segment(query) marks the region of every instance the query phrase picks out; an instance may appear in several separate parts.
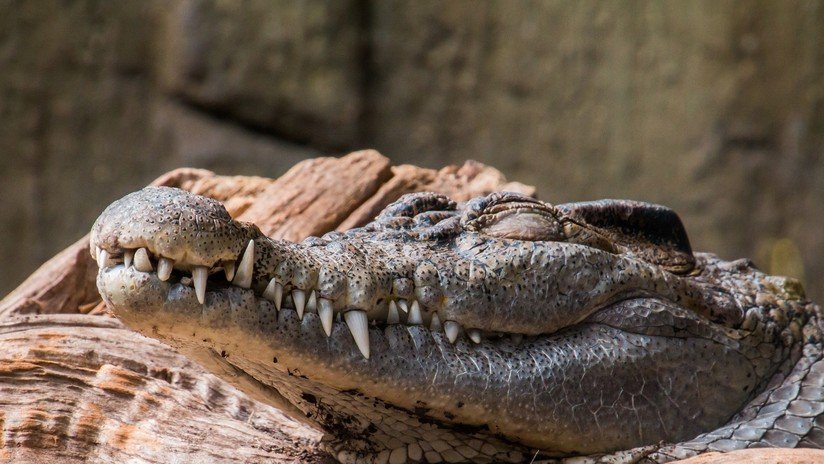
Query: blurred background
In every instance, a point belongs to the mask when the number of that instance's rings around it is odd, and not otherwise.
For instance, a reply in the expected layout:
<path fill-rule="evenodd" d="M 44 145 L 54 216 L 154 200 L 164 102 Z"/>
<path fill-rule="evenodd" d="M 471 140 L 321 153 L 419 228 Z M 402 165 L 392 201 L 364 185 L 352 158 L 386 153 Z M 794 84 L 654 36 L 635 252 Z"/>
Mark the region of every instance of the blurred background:
<path fill-rule="evenodd" d="M 328 1 L 99 1 L 0 1 L 0 228 L 0 296 L 13 288 L 44 261 L 86 233 L 105 205 L 173 168 L 194 165 L 226 174 L 279 175 L 301 159 L 374 147 L 396 162 L 433 167 L 475 159 L 499 168 L 510 179 L 538 186 L 539 197 L 552 203 L 603 198 L 630 198 L 667 204 L 681 213 L 695 249 L 712 251 L 728 259 L 750 256 L 763 270 L 802 278 L 810 295 L 824 302 L 824 1 L 568 1 L 520 2 L 344 0 Z"/>

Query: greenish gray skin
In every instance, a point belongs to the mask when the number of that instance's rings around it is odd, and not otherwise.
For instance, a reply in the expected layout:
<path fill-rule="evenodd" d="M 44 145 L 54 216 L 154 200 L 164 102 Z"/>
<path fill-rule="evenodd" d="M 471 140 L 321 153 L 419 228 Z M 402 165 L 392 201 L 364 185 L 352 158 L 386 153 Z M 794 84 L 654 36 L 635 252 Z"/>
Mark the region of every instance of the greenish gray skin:
<path fill-rule="evenodd" d="M 819 308 L 807 301 L 797 280 L 762 274 L 747 261 L 725 262 L 710 254 L 692 253 L 681 222 L 671 210 L 655 205 L 615 200 L 554 206 L 512 193 L 494 194 L 459 205 L 443 196 L 429 193 L 405 195 L 364 228 L 310 238 L 299 244 L 267 238 L 254 225 L 233 221 L 220 203 L 172 188 L 147 188 L 112 203 L 94 223 L 90 248 L 101 266 L 97 285 L 106 303 L 129 326 L 189 354 L 226 379 L 249 391 L 252 385 L 279 394 L 327 433 L 326 446 L 342 462 L 513 462 L 586 456 L 592 462 L 663 462 L 704 452 L 757 446 L 824 447 L 824 368 Z M 349 311 L 364 311 L 369 321 L 367 351 L 359 348 L 349 327 Z M 228 281 L 221 268 L 244 268 L 242 256 L 253 240 L 251 282 Z M 136 265 L 124 266 L 123 253 L 146 247 L 154 269 L 143 273 Z M 210 272 L 204 304 L 199 302 L 189 276 L 199 267 Z M 156 271 L 159 257 L 172 259 L 174 270 L 165 282 Z M 328 337 L 321 322 L 322 307 L 332 308 L 336 316 Z M 448 320 L 461 327 L 453 343 L 444 332 Z M 303 318 L 298 315 L 302 291 L 306 303 Z M 273 296 L 278 284 L 284 296 Z"/>

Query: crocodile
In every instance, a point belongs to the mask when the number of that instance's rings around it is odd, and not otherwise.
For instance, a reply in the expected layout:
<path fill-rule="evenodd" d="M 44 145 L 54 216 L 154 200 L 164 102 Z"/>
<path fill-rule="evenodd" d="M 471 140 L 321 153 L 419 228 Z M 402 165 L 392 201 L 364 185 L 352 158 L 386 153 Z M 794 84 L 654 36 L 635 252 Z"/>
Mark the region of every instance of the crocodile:
<path fill-rule="evenodd" d="M 680 217 L 668 207 L 626 200 L 605 200 L 553 205 L 521 194 L 501 192 L 459 203 L 437 193 L 405 194 L 363 227 L 293 242 L 266 237 L 255 225 L 234 220 L 218 201 L 169 187 L 147 187 L 110 204 L 96 221 L 90 234 L 90 252 L 100 265 L 96 284 L 107 306 L 132 329 L 171 345 L 230 382 L 242 378 L 288 405 L 324 431 L 324 447 L 343 463 L 460 462 L 666 462 L 702 453 L 753 447 L 824 447 L 824 370 L 821 309 L 807 299 L 798 280 L 763 274 L 748 260 L 725 261 L 712 254 L 693 252 Z"/>

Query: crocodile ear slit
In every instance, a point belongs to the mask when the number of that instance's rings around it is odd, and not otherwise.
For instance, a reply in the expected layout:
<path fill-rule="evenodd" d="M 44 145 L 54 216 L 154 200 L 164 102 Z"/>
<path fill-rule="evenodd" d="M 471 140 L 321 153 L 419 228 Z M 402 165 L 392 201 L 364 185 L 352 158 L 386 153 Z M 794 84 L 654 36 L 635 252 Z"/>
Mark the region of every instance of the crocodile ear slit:
<path fill-rule="evenodd" d="M 673 273 L 682 274 L 690 272 L 695 267 L 695 261 L 686 231 L 679 217 L 672 209 L 656 204 L 625 200 L 599 200 L 599 201 L 563 204 L 556 206 L 566 219 L 584 228 L 591 228 L 599 235 L 605 237 L 617 247 L 629 252 L 646 261 L 663 267 Z M 570 241 L 574 241 L 574 237 L 570 237 Z"/>

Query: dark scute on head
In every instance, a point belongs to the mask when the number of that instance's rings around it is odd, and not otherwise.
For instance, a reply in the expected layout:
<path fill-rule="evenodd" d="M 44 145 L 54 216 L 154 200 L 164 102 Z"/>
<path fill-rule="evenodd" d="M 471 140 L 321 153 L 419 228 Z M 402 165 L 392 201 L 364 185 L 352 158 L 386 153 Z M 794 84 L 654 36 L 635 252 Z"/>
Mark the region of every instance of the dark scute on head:
<path fill-rule="evenodd" d="M 452 211 L 456 209 L 456 203 L 445 195 L 432 192 L 416 192 L 402 195 L 399 199 L 385 207 L 384 210 L 377 216 L 379 221 L 397 217 L 413 217 L 424 212 L 431 211 Z"/>
<path fill-rule="evenodd" d="M 564 204 L 556 206 L 566 217 L 582 225 L 593 227 L 620 246 L 647 261 L 661 266 L 674 273 L 688 273 L 694 268 L 695 261 L 686 231 L 681 220 L 673 210 L 664 206 L 648 203 L 626 200 L 600 200 L 596 201 Z"/>

